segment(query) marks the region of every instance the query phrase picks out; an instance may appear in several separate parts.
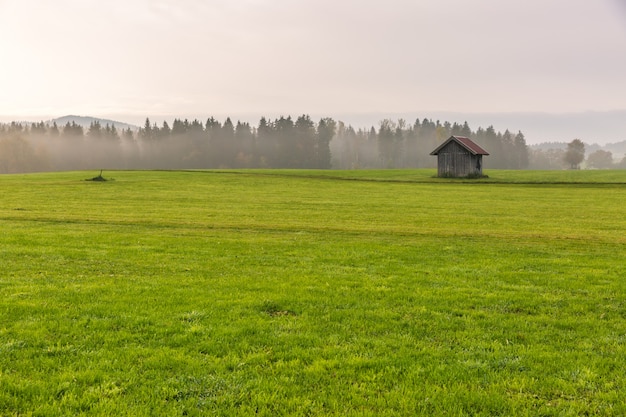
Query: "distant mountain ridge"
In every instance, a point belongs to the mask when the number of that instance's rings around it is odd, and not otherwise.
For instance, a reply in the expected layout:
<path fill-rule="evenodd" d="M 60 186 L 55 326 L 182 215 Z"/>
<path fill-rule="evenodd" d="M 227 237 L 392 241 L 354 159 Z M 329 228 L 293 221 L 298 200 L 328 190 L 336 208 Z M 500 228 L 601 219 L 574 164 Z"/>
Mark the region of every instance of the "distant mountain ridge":
<path fill-rule="evenodd" d="M 102 127 L 107 125 L 111 126 L 115 125 L 117 130 L 124 130 L 129 128 L 134 131 L 138 130 L 140 128 L 138 126 L 126 123 L 108 119 L 97 118 L 88 116 L 67 115 L 62 117 L 56 118 L 49 121 L 50 124 L 56 122 L 57 126 L 61 127 L 66 125 L 68 122 L 71 123 L 73 122 L 81 126 L 85 129 L 88 129 L 92 123 L 99 122 Z"/>

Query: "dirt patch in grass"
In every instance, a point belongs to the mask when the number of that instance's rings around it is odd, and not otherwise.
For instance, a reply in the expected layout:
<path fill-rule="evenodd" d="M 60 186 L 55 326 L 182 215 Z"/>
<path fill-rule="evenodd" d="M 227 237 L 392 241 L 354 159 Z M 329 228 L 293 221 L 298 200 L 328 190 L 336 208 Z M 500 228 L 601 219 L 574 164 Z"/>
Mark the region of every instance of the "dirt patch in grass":
<path fill-rule="evenodd" d="M 260 311 L 268 315 L 273 317 L 290 316 L 294 316 L 297 314 L 291 310 L 285 309 L 275 302 L 269 300 L 265 300 L 260 307 Z"/>

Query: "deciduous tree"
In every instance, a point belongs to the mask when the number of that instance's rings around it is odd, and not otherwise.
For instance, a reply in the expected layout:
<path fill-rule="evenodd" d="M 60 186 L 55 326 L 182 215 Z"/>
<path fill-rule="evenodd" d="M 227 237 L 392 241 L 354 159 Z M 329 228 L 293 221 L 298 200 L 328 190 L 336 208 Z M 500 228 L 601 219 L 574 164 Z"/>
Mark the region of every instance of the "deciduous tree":
<path fill-rule="evenodd" d="M 566 151 L 564 157 L 564 161 L 569 165 L 570 169 L 579 169 L 580 165 L 584 159 L 585 155 L 585 146 L 583 142 L 579 139 L 574 139 L 572 142 L 568 143 Z"/>
<path fill-rule="evenodd" d="M 599 149 L 589 155 L 587 159 L 587 166 L 600 169 L 607 169 L 613 167 L 613 157 L 611 152 Z"/>

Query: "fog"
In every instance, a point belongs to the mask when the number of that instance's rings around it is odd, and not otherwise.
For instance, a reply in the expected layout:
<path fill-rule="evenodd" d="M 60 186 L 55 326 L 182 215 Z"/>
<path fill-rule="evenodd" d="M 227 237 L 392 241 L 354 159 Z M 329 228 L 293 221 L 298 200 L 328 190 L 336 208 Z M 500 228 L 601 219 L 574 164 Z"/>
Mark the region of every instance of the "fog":
<path fill-rule="evenodd" d="M 626 24 L 622 0 L 555 0 L 545 1 L 449 0 L 392 1 L 352 0 L 333 1 L 221 0 L 111 0 L 104 2 L 89 0 L 0 0 L 0 48 L 3 52 L 0 106 L 0 116 L 17 120 L 37 120 L 33 116 L 81 113 L 103 115 L 157 115 L 197 117 L 211 114 L 326 114 L 371 113 L 414 114 L 437 118 L 436 111 L 471 113 L 547 112 L 551 113 L 626 110 L 626 53 Z M 500 126 L 489 120 L 500 130 L 513 127 L 533 136 L 525 126 Z M 342 118 L 348 124 L 361 128 L 359 123 Z M 473 125 L 485 124 L 468 120 Z"/>
<path fill-rule="evenodd" d="M 112 124 L 92 121 L 86 129 L 73 121 L 61 126 L 44 122 L 25 124 L 15 122 L 0 125 L 0 173 L 83 170 L 276 168 L 329 169 L 434 168 L 437 160 L 429 153 L 451 135 L 469 136 L 491 154 L 485 163 L 485 168 L 523 169 L 532 166 L 531 153 L 522 132 L 497 131 L 492 127 L 472 129 L 467 122 L 453 122 L 425 119 L 411 121 L 385 119 L 368 128 L 356 128 L 326 116 L 314 121 L 308 114 L 297 117 L 282 116 L 273 120 L 262 118 L 254 126 L 247 122 L 233 122 L 229 117 L 222 121 L 212 117 L 204 121 L 174 119 L 171 125 L 165 120 L 159 126 L 147 119 L 142 127 L 134 130 L 129 127 L 119 130 Z M 561 169 L 559 162 L 552 161 L 546 168 Z"/>

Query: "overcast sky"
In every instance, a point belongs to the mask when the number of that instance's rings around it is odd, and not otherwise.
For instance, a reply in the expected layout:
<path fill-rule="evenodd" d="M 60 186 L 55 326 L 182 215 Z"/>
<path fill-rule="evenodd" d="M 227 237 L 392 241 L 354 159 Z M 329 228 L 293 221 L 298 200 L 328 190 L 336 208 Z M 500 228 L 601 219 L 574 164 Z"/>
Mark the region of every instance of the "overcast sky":
<path fill-rule="evenodd" d="M 7 120 L 74 114 L 121 118 L 132 123 L 149 116 L 174 116 L 263 114 L 270 117 L 282 114 L 320 114 L 332 116 L 351 113 L 408 113 L 427 117 L 429 111 L 474 112 L 569 112 L 626 109 L 626 3 L 620 0 L 180 0 L 0 0 L 0 118 Z"/>

